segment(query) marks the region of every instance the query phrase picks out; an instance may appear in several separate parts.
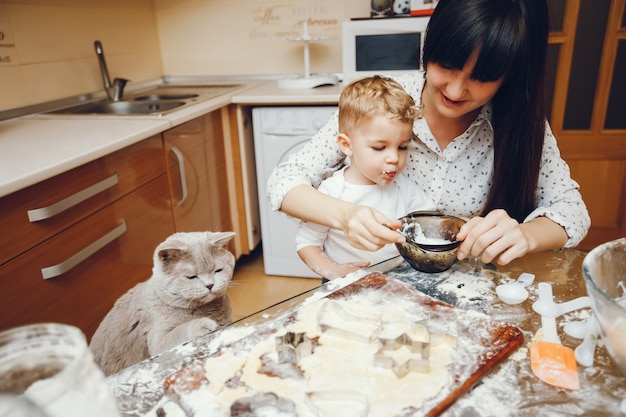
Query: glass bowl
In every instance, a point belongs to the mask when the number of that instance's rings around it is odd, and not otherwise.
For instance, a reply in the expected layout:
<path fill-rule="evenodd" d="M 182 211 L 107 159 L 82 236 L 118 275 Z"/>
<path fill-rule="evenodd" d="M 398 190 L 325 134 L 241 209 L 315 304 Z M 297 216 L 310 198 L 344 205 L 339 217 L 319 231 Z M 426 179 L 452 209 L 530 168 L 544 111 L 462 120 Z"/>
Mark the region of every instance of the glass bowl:
<path fill-rule="evenodd" d="M 601 336 L 609 354 L 615 362 L 623 374 L 626 375 L 626 237 L 613 241 L 607 242 L 591 250 L 584 258 L 582 268 L 588 295 L 591 301 L 591 305 L 600 331 Z"/>

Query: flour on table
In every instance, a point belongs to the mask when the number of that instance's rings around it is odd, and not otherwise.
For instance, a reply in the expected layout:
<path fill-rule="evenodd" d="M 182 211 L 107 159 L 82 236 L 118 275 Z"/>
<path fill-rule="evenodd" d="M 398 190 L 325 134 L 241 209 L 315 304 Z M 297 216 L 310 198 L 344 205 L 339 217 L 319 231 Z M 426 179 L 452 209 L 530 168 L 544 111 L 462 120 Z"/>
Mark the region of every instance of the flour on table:
<path fill-rule="evenodd" d="M 216 394 L 222 391 L 227 381 L 233 377 L 238 372 L 242 369 L 246 361 L 245 357 L 236 355 L 231 351 L 226 351 L 223 355 L 206 360 L 205 371 L 206 373 L 211 375 L 209 381 L 210 379 L 209 391 L 210 391 Z"/>
<path fill-rule="evenodd" d="M 323 408 L 352 410 L 350 415 L 359 415 L 358 410 L 366 409 L 369 417 L 396 416 L 409 407 L 419 408 L 425 401 L 436 396 L 450 381 L 451 376 L 447 369 L 455 349 L 454 336 L 448 334 L 448 343 L 433 344 L 428 357 L 430 372 L 409 372 L 401 379 L 390 369 L 373 366 L 374 357 L 383 345 L 377 338 L 380 333 L 394 338 L 399 334 L 406 334 L 413 340 L 427 340 L 430 334 L 424 323 L 429 318 L 428 313 L 414 303 L 403 300 L 386 303 L 382 301 L 379 294 L 368 296 L 361 293 L 359 297 L 336 300 L 322 299 L 305 304 L 299 311 L 296 319 L 281 331 L 260 341 L 244 352 L 224 348 L 221 355 L 208 358 L 205 363 L 205 373 L 209 383 L 201 399 L 197 392 L 192 395 L 199 401 L 193 408 L 197 417 L 212 415 L 205 412 L 208 402 L 212 402 L 211 413 L 219 409 L 224 416 L 230 415 L 230 405 L 238 399 L 251 396 L 259 392 L 272 392 L 279 397 L 294 401 L 296 414 L 300 417 L 316 416 Z M 259 372 L 263 357 L 276 358 L 276 337 L 288 332 L 304 333 L 311 338 L 318 338 L 312 354 L 299 359 L 298 366 L 305 377 L 299 378 L 270 376 Z M 406 362 L 417 354 L 404 346 L 387 353 L 399 363 Z M 239 378 L 239 384 L 225 384 L 236 374 Z M 223 365 L 220 361 L 230 362 Z"/>

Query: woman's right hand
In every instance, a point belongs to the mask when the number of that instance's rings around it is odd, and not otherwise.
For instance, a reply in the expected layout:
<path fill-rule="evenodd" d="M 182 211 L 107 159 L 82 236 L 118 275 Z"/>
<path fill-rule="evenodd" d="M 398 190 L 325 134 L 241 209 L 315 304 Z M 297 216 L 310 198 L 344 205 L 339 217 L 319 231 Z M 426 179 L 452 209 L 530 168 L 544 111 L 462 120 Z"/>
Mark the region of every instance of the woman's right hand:
<path fill-rule="evenodd" d="M 404 243 L 406 238 L 395 230 L 401 227 L 401 221 L 389 219 L 379 211 L 371 207 L 349 204 L 345 208 L 340 227 L 343 231 L 349 243 L 356 248 L 371 251 L 376 251 L 380 249 L 384 246 L 391 243 Z"/>

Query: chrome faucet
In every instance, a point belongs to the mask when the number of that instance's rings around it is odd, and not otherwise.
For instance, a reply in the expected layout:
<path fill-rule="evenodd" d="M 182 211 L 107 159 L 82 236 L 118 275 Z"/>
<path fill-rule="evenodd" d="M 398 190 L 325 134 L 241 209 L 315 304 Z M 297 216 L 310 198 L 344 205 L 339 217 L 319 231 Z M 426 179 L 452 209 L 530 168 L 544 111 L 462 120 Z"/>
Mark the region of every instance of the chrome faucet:
<path fill-rule="evenodd" d="M 97 40 L 94 43 L 95 50 L 98 57 L 101 72 L 106 93 L 110 101 L 118 101 L 122 100 L 124 88 L 129 80 L 121 78 L 115 78 L 112 84 L 109 76 L 101 42 Z"/>

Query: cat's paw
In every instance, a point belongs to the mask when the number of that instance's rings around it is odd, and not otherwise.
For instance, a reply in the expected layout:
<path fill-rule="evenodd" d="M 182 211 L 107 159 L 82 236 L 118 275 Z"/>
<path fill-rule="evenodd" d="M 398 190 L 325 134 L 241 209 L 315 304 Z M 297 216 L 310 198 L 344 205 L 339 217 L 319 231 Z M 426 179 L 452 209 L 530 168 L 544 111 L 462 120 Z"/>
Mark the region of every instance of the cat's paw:
<path fill-rule="evenodd" d="M 215 321 L 207 317 L 195 319 L 187 323 L 187 329 L 189 337 L 192 338 L 198 337 L 209 333 L 215 330 L 219 327 L 219 324 Z"/>

